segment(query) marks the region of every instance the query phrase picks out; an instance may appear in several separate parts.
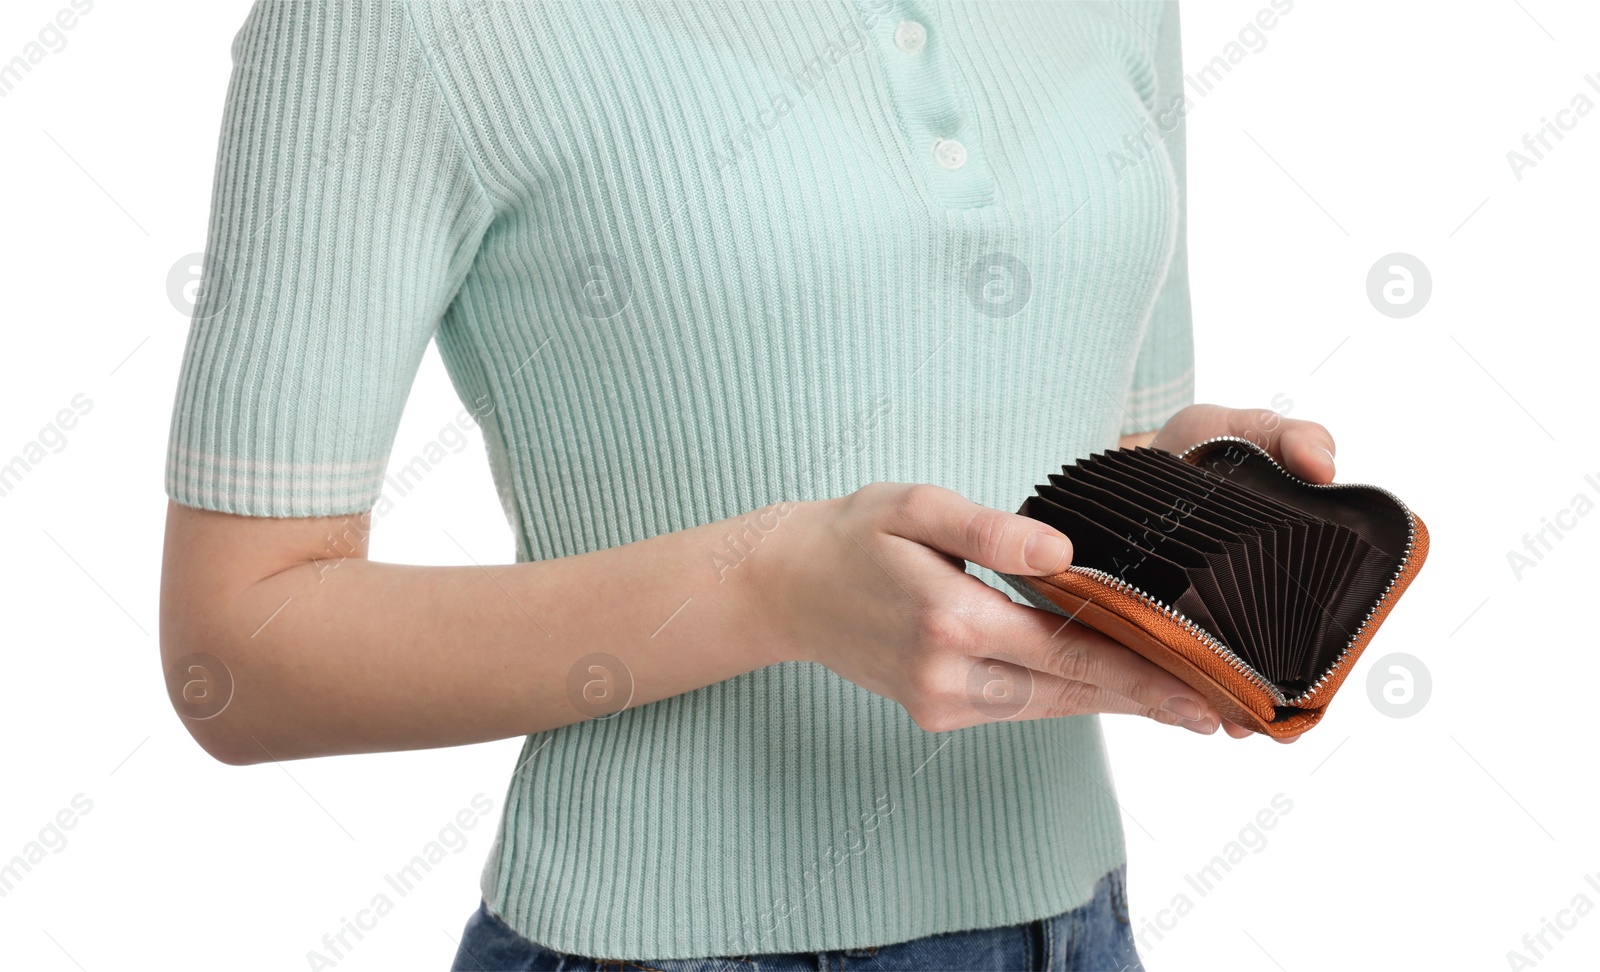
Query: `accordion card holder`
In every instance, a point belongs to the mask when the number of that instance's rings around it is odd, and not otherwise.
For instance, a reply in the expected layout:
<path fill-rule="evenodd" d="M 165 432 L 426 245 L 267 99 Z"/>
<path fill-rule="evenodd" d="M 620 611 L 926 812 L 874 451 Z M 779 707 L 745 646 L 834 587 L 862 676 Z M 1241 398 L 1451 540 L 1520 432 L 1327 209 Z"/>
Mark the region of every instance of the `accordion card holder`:
<path fill-rule="evenodd" d="M 1147 448 L 1106 451 L 1061 468 L 1018 511 L 1061 530 L 1074 544 L 1073 564 L 1051 576 L 1000 575 L 1031 603 L 1094 628 L 1164 668 L 1200 692 L 1231 721 L 1274 738 L 1299 734 L 1320 722 L 1327 705 L 1426 557 L 1429 539 L 1423 521 L 1387 490 L 1355 484 L 1315 485 L 1294 477 L 1263 450 L 1243 438 L 1219 437 L 1179 455 Z"/>

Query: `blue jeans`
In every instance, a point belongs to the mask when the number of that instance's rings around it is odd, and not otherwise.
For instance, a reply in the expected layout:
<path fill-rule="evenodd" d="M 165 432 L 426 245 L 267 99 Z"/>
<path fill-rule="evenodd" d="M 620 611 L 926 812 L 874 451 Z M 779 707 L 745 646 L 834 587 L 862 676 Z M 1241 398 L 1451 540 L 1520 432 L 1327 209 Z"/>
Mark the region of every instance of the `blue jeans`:
<path fill-rule="evenodd" d="M 1083 906 L 1053 917 L 1006 927 L 935 935 L 886 946 L 815 953 L 779 953 L 732 957 L 634 961 L 602 960 L 556 952 L 521 937 L 483 903 L 468 921 L 451 969 L 455 972 L 498 972 L 502 970 L 559 970 L 565 972 L 797 972 L 801 970 L 882 970 L 1090 970 L 1094 972 L 1143 972 L 1131 932 L 1123 865 L 1107 873 L 1096 885 L 1094 897 Z"/>

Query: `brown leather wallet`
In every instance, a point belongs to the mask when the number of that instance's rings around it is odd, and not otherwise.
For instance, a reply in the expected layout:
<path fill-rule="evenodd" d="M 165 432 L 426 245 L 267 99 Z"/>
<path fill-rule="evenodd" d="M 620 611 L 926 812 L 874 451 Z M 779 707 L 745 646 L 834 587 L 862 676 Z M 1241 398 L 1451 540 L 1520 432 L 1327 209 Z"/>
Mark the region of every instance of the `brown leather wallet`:
<path fill-rule="evenodd" d="M 1073 561 L 1066 571 L 1048 576 L 999 575 L 1031 603 L 1090 626 L 1153 661 L 1203 694 L 1228 720 L 1274 738 L 1299 734 L 1316 725 L 1371 638 L 1417 573 L 1427 555 L 1428 535 L 1422 520 L 1387 490 L 1363 484 L 1311 484 L 1290 474 L 1265 451 L 1244 438 L 1218 436 L 1177 455 L 1149 448 L 1107 450 L 1061 468 L 1017 512 L 1048 523 L 1072 539 Z"/>

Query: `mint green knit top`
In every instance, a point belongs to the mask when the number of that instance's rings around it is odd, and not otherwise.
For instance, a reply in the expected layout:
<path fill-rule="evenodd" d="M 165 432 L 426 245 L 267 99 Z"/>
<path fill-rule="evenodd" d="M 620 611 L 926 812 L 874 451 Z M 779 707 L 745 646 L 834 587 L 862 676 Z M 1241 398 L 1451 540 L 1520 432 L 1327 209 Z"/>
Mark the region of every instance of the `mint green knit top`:
<path fill-rule="evenodd" d="M 792 501 L 837 497 L 874 481 L 938 483 L 990 507 L 1014 511 L 1045 474 L 1130 432 L 1150 430 L 1191 399 L 1193 366 L 1184 241 L 1182 86 L 1176 4 L 871 0 L 723 3 L 265 1 L 237 31 L 217 157 L 205 266 L 175 401 L 164 487 L 176 503 L 251 517 L 333 516 L 382 507 L 390 448 L 423 352 L 434 340 L 460 399 L 477 414 L 519 562 L 572 556 Z M 481 883 L 489 907 L 525 936 L 559 951 L 637 960 L 865 947 L 1048 916 L 1086 902 L 1097 879 L 1126 855 L 1097 717 L 995 723 L 938 735 L 920 729 L 901 707 L 811 663 L 795 662 L 527 738 Z"/>

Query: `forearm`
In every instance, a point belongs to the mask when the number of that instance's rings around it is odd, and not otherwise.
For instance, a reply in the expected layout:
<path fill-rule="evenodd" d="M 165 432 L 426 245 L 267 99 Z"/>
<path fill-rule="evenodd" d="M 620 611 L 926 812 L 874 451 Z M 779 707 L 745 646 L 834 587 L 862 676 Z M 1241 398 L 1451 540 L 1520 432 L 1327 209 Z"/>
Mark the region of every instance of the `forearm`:
<path fill-rule="evenodd" d="M 192 733 L 216 757 L 230 763 L 448 746 L 516 736 L 576 722 L 621 705 L 591 702 L 569 689 L 569 678 L 583 656 L 605 652 L 621 662 L 600 673 L 581 668 L 576 684 L 609 677 L 632 707 L 692 690 L 782 660 L 781 638 L 761 618 L 757 577 L 764 557 L 775 558 L 779 536 L 805 504 L 786 503 L 746 515 L 587 554 L 519 565 L 424 567 L 370 562 L 363 556 L 315 556 L 248 583 L 227 572 L 227 551 L 176 545 L 169 526 L 168 549 L 184 549 L 189 564 L 169 566 L 171 580 L 163 586 L 162 641 L 165 666 L 190 652 L 207 652 L 225 661 L 233 680 L 233 696 L 217 717 L 188 723 Z"/>

